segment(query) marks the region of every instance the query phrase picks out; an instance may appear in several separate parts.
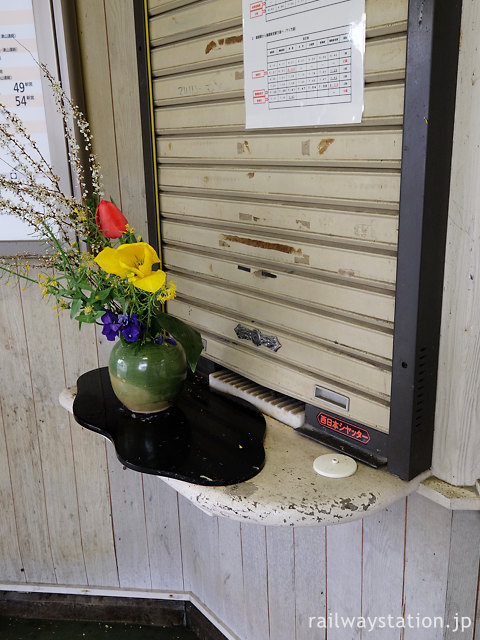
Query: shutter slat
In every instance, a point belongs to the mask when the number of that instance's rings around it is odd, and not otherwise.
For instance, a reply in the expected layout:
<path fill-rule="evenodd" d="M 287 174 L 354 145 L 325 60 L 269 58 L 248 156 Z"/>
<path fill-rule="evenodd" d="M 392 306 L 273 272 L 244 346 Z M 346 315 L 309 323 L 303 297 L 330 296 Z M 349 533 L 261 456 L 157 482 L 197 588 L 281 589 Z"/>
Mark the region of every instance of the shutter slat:
<path fill-rule="evenodd" d="M 377 329 L 336 317 L 325 315 L 289 304 L 289 293 L 285 292 L 282 300 L 267 300 L 250 293 L 236 291 L 225 287 L 213 286 L 209 282 L 199 281 L 194 282 L 184 276 L 176 275 L 176 281 L 181 292 L 180 299 L 190 298 L 196 301 L 195 306 L 200 308 L 206 304 L 219 310 L 228 309 L 228 315 L 238 321 L 242 318 L 247 323 L 271 327 L 274 333 L 279 331 L 288 332 L 300 338 L 318 340 L 322 341 L 323 345 L 338 353 L 340 351 L 347 352 L 356 359 L 364 360 L 373 360 L 384 369 L 388 368 L 392 352 L 392 333 Z M 386 390 L 382 388 L 381 392 L 385 394 Z"/>
<path fill-rule="evenodd" d="M 215 361 L 262 385 L 268 380 L 269 387 L 282 393 L 298 398 L 315 406 L 328 407 L 314 397 L 315 385 L 321 385 L 335 392 L 348 396 L 350 400 L 350 410 L 346 412 L 339 409 L 334 411 L 340 415 L 349 416 L 354 415 L 356 420 L 384 432 L 388 432 L 389 412 L 388 403 L 380 401 L 371 396 L 363 396 L 354 390 L 337 384 L 331 379 L 313 375 L 307 371 L 278 361 L 263 353 L 257 353 L 255 346 L 250 347 L 240 343 L 232 345 L 209 332 L 208 327 L 202 330 L 202 334 L 205 338 L 207 346 L 205 355 Z M 192 317 L 185 309 L 186 313 L 183 319 L 192 323 Z"/>
<path fill-rule="evenodd" d="M 185 104 L 190 98 L 182 99 L 182 105 L 168 106 L 163 106 L 155 110 L 156 134 L 161 135 L 171 133 L 201 133 L 206 130 L 209 134 L 233 130 L 244 130 L 245 124 L 245 106 L 243 100 L 189 104 Z M 404 85 L 399 83 L 391 85 L 371 85 L 366 88 L 364 96 L 365 102 L 365 108 L 362 123 L 359 127 L 359 131 L 366 125 L 398 125 L 402 123 L 403 117 Z"/>
<path fill-rule="evenodd" d="M 157 157 L 160 162 L 217 163 L 239 164 L 298 165 L 334 166 L 386 168 L 400 168 L 402 147 L 402 130 L 388 130 L 372 131 L 352 130 L 346 131 L 331 129 L 313 134 L 277 134 L 273 136 L 264 133 L 260 134 L 227 135 L 188 137 L 175 137 L 161 136 L 157 142 Z"/>
<path fill-rule="evenodd" d="M 219 99 L 227 99 L 235 97 L 243 97 L 244 89 L 244 72 L 242 64 L 234 64 L 223 67 L 213 67 L 209 69 L 169 76 L 164 76 L 154 80 L 153 87 L 154 102 L 155 106 L 181 103 L 186 101 L 197 102 Z M 381 79 L 390 80 L 403 80 L 404 72 L 392 70 L 391 72 L 379 71 L 365 76 L 366 83 L 375 82 Z"/>
<path fill-rule="evenodd" d="M 394 257 L 342 248 L 283 240 L 275 237 L 254 236 L 238 232 L 219 231 L 210 228 L 177 223 L 165 220 L 163 224 L 163 241 L 172 244 L 185 244 L 218 250 L 225 255 L 233 254 L 288 265 L 305 265 L 334 276 L 339 275 L 372 284 L 394 283 L 396 272 L 396 262 Z"/>
<path fill-rule="evenodd" d="M 188 248 L 179 248 L 166 244 L 163 250 L 163 257 L 166 270 L 187 274 L 194 282 L 196 277 L 209 278 L 213 284 L 231 285 L 236 288 L 241 288 L 261 296 L 281 297 L 288 291 L 294 306 L 307 301 L 312 308 L 317 308 L 319 312 L 338 313 L 364 322 L 376 323 L 386 328 L 392 329 L 394 306 L 394 299 L 391 291 L 372 288 L 356 288 L 344 278 L 326 279 L 316 272 L 308 273 L 306 268 L 296 267 L 296 273 L 279 265 L 256 261 L 251 259 L 235 260 L 235 256 L 221 258 L 210 253 Z"/>
<path fill-rule="evenodd" d="M 209 0 L 199 1 L 179 6 L 178 11 L 170 11 L 175 5 L 175 0 L 164 2 L 158 1 L 149 3 L 149 9 L 152 16 L 150 23 L 150 37 L 152 46 L 155 46 L 207 33 L 211 33 L 224 28 L 240 26 L 242 22 L 241 9 L 242 5 L 241 0 Z M 401 32 L 406 30 L 408 14 L 408 0 L 366 0 L 367 38 Z M 165 11 L 159 14 L 159 9 Z"/>
<path fill-rule="evenodd" d="M 301 232 L 307 232 L 313 236 L 317 234 L 327 238 L 344 239 L 364 242 L 390 244 L 394 248 L 397 241 L 398 217 L 391 213 L 383 213 L 354 211 L 354 212 L 314 207 L 295 207 L 282 204 L 272 204 L 259 201 L 254 202 L 205 198 L 166 194 L 160 194 L 160 205 L 163 216 L 178 218 L 181 222 L 182 217 L 193 216 L 202 219 L 197 222 L 202 225 L 204 220 L 215 220 L 233 225 L 241 223 L 251 225 L 253 229 Z"/>
<path fill-rule="evenodd" d="M 306 340 L 301 340 L 302 336 L 296 336 L 259 323 L 252 324 L 245 320 L 203 308 L 196 299 L 192 301 L 179 299 L 171 306 L 171 311 L 176 315 L 187 317 L 195 310 L 195 321 L 204 329 L 234 343 L 251 345 L 236 337 L 235 328 L 239 323 L 251 329 L 260 328 L 263 335 L 275 335 L 282 346 L 276 353 L 262 346 L 257 350 L 265 356 L 296 367 L 306 368 L 310 373 L 322 378 L 328 377 L 333 378 L 341 385 L 355 388 L 360 393 L 367 395 L 374 395 L 380 400 L 386 403 L 389 399 L 391 379 L 390 372 L 368 363 L 357 360 L 346 354 L 343 355 Z"/>
<path fill-rule="evenodd" d="M 238 63 L 243 63 L 243 36 L 241 28 L 237 28 L 205 35 L 195 38 L 156 48 L 152 52 L 152 76 L 157 77 L 187 72 L 215 66 Z M 365 50 L 365 73 L 370 82 L 388 80 L 403 79 L 405 72 L 406 46 L 406 37 L 402 35 L 385 39 L 368 41 Z"/>
<path fill-rule="evenodd" d="M 200 193 L 235 195 L 257 197 L 261 194 L 262 198 L 289 201 L 321 203 L 329 205 L 359 207 L 398 210 L 400 179 L 399 173 L 387 171 L 380 172 L 354 171 L 335 169 L 318 169 L 298 168 L 294 171 L 285 169 L 248 168 L 210 167 L 182 167 L 162 165 L 159 170 L 159 183 L 162 190 L 173 190 L 187 192 L 194 189 Z"/>

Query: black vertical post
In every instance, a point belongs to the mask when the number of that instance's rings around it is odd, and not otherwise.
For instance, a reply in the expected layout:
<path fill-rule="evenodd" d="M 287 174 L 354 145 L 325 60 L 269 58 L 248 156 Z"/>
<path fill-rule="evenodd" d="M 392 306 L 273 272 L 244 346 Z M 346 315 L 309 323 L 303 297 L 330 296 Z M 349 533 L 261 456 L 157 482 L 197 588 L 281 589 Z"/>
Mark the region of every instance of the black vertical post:
<path fill-rule="evenodd" d="M 435 409 L 439 341 L 447 222 L 461 13 L 461 0 L 410 0 L 409 12 L 400 207 L 391 405 L 388 457 L 388 471 L 406 480 L 429 468 L 431 462 Z"/>
<path fill-rule="evenodd" d="M 146 3 L 142 0 L 132 0 L 134 12 L 139 89 L 142 136 L 145 176 L 145 182 L 149 241 L 155 248 L 160 256 L 158 197 L 156 157 L 154 142 L 155 138 L 153 114 L 152 80 L 149 59 L 150 54 L 147 30 L 147 23 L 148 17 Z"/>

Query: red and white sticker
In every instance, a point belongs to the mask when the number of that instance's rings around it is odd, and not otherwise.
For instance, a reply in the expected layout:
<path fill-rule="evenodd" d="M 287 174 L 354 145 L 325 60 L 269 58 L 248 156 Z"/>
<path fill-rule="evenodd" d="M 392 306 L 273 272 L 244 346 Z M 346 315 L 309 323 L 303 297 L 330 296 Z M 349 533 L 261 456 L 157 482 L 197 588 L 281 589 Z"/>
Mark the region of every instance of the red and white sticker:
<path fill-rule="evenodd" d="M 264 90 L 256 90 L 254 91 L 253 92 L 253 103 L 256 104 L 263 104 L 267 102 L 268 100 L 268 91 Z"/>
<path fill-rule="evenodd" d="M 265 14 L 265 3 L 263 2 L 254 2 L 250 4 L 250 18 L 254 18 L 261 17 Z"/>

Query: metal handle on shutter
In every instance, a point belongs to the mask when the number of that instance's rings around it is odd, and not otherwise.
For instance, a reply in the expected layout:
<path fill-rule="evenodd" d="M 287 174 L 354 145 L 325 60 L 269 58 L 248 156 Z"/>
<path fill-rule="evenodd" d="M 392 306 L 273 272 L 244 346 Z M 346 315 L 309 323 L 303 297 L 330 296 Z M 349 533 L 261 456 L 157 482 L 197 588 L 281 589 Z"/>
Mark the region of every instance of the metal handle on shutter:
<path fill-rule="evenodd" d="M 255 346 L 264 346 L 275 352 L 279 350 L 282 346 L 276 336 L 262 334 L 258 329 L 250 329 L 238 323 L 234 331 L 239 339 L 251 340 Z"/>

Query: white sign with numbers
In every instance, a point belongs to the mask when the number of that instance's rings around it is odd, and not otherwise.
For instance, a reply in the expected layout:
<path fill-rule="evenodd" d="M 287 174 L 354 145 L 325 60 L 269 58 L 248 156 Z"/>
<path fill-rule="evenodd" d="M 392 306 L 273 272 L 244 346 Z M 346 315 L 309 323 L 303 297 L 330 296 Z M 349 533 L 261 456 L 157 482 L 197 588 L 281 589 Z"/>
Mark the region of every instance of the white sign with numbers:
<path fill-rule="evenodd" d="M 365 0 L 243 0 L 244 59 L 245 79 L 246 128 L 285 127 L 357 123 L 361 121 L 363 106 L 365 31 Z"/>
<path fill-rule="evenodd" d="M 0 102 L 21 119 L 30 135 L 35 141 L 45 159 L 50 163 L 50 153 L 47 134 L 47 128 L 41 81 L 41 71 L 36 62 L 38 58 L 32 0 L 15 0 L 15 2 L 0 2 Z M 32 240 L 30 227 L 15 217 L 6 215 L 1 212 L 1 201 L 5 194 L 0 193 L 0 240 Z M 0 173 L 14 180 L 22 180 L 21 171 L 9 154 L 0 148 Z"/>

